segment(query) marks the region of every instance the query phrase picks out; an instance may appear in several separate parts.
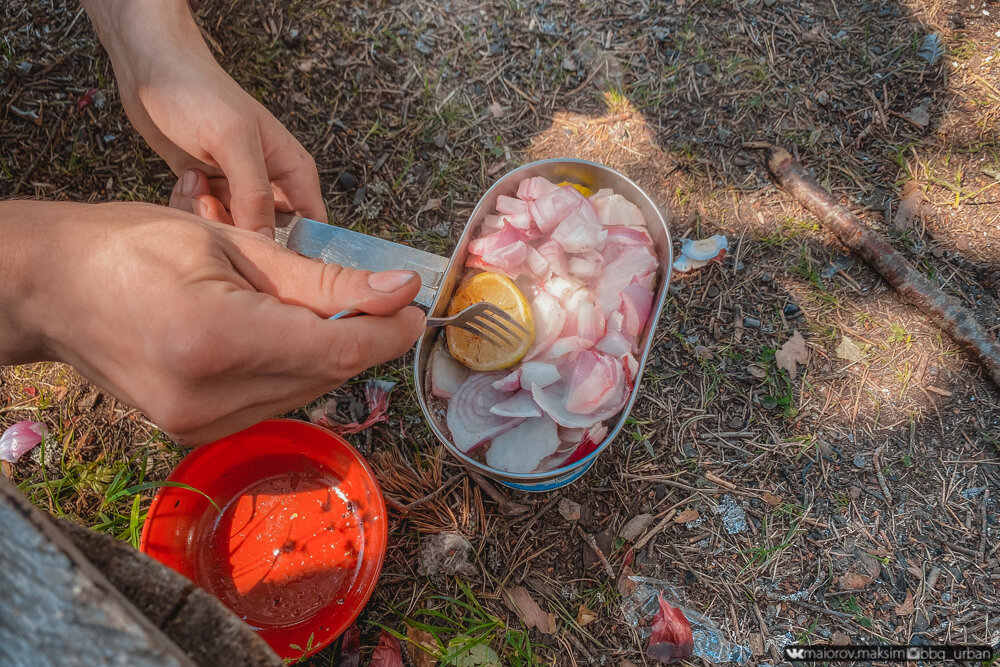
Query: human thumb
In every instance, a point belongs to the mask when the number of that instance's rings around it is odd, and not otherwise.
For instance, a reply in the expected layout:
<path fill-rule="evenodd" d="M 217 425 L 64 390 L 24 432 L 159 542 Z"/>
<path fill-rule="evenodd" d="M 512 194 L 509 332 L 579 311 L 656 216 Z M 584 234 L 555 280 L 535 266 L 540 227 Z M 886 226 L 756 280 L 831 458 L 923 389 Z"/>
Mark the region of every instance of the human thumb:
<path fill-rule="evenodd" d="M 394 270 L 374 272 L 352 269 L 303 257 L 276 244 L 259 235 L 239 234 L 237 238 L 244 251 L 233 259 L 237 269 L 258 291 L 271 294 L 286 303 L 304 306 L 325 317 L 350 309 L 373 315 L 389 316 L 410 304 L 420 290 L 421 280 L 414 271 Z"/>

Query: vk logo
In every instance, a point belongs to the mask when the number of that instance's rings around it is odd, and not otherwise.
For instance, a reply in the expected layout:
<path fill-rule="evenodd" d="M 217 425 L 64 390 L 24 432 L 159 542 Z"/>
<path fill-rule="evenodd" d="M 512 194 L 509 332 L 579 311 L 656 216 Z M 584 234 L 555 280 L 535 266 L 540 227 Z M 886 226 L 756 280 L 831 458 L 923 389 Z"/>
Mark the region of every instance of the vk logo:
<path fill-rule="evenodd" d="M 806 656 L 806 650 L 801 647 L 785 647 L 785 657 L 790 660 L 804 660 Z"/>

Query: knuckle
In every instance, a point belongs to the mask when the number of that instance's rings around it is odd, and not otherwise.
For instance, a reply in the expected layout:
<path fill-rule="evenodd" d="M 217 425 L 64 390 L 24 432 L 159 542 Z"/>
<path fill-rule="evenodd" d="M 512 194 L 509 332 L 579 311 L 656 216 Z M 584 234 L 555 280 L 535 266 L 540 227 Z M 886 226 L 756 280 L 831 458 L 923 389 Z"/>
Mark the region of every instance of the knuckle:
<path fill-rule="evenodd" d="M 231 366 L 230 359 L 231 347 L 225 345 L 223 340 L 205 328 L 203 318 L 187 317 L 172 327 L 171 335 L 167 336 L 162 351 L 162 362 L 169 373 L 185 384 L 196 383 L 221 373 Z"/>
<path fill-rule="evenodd" d="M 338 339 L 333 343 L 334 347 L 332 353 L 337 373 L 346 379 L 358 375 L 369 366 L 367 351 L 364 344 L 358 337 L 348 336 Z"/>
<path fill-rule="evenodd" d="M 335 296 L 339 290 L 338 286 L 342 278 L 345 274 L 345 270 L 342 266 L 335 264 L 324 264 L 320 266 L 318 290 L 319 294 L 327 296 Z"/>

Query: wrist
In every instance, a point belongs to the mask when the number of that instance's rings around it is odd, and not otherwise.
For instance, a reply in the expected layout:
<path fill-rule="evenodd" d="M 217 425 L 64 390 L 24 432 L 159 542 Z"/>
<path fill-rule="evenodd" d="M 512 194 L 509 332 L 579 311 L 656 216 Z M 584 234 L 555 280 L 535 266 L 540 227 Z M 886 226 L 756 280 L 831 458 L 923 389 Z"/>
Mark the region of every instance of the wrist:
<path fill-rule="evenodd" d="M 0 246 L 4 249 L 0 256 L 0 319 L 4 323 L 0 328 L 0 364 L 24 363 L 53 359 L 51 342 L 45 331 L 44 315 L 51 308 L 56 308 L 55 304 L 44 304 L 44 281 L 52 279 L 46 268 L 50 254 L 48 247 L 57 235 L 50 225 L 54 218 L 51 207 L 68 208 L 75 205 L 25 201 L 0 202 Z"/>
<path fill-rule="evenodd" d="M 112 62 L 119 84 L 124 87 L 135 86 L 142 82 L 151 80 L 157 63 L 162 61 L 164 55 L 181 53 L 205 57 L 215 62 L 188 7 L 187 0 L 81 0 Z"/>

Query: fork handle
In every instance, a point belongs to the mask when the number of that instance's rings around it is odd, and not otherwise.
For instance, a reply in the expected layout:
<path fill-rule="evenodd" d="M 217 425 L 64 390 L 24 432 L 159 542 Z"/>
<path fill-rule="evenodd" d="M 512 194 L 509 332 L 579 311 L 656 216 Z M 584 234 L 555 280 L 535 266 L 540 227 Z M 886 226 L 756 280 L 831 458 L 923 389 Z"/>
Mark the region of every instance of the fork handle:
<path fill-rule="evenodd" d="M 347 318 L 352 317 L 363 314 L 363 311 L 355 309 L 347 309 L 339 312 L 326 319 L 331 320 L 335 320 Z"/>
<path fill-rule="evenodd" d="M 453 318 L 442 318 L 426 317 L 426 327 L 431 328 L 444 326 L 449 324 Z"/>

